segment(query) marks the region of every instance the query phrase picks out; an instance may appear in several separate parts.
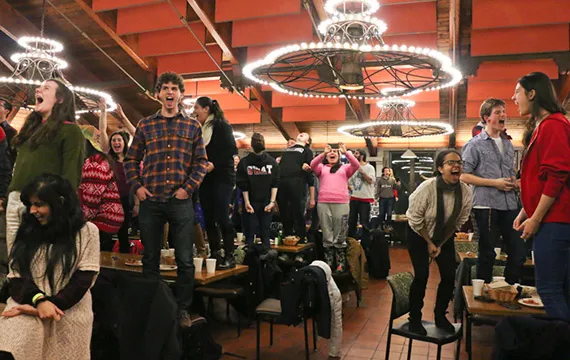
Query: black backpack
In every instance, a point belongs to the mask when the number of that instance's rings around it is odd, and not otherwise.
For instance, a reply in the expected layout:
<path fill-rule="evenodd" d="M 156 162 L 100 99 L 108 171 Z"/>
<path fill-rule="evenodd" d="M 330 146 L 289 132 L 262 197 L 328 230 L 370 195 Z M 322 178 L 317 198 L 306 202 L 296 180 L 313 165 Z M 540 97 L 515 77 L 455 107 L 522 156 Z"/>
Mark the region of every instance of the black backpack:
<path fill-rule="evenodd" d="M 389 250 L 389 244 L 386 238 L 386 233 L 378 229 L 370 231 L 370 235 L 371 239 L 369 247 L 366 252 L 368 268 L 368 271 L 371 276 L 378 279 L 384 279 L 388 276 L 390 268 L 391 268 Z"/>
<path fill-rule="evenodd" d="M 184 354 L 183 359 L 188 360 L 219 360 L 222 356 L 222 346 L 215 341 L 211 334 L 205 321 L 194 325 L 183 333 L 184 339 L 183 343 L 184 349 Z"/>

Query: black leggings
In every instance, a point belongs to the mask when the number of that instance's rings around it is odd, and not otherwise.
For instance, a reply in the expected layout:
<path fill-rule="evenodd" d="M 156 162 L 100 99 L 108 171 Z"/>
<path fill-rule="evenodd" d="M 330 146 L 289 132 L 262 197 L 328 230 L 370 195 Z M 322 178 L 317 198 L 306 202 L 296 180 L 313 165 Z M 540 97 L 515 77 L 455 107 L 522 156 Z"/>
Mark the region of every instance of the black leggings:
<path fill-rule="evenodd" d="M 14 360 L 14 358 L 11 354 L 6 352 L 0 351 L 0 360 Z"/>
<path fill-rule="evenodd" d="M 117 234 L 119 242 L 120 252 L 123 253 L 128 253 L 130 248 L 129 233 L 128 231 L 131 223 L 132 215 L 129 196 L 121 197 L 121 201 L 124 213 L 124 220 L 122 225 Z"/>
<path fill-rule="evenodd" d="M 414 279 L 411 286 L 410 293 L 410 318 L 417 320 L 421 319 L 426 288 L 429 275 L 429 255 L 426 241 L 408 226 L 409 236 L 409 252 L 414 270 Z M 435 260 L 438 266 L 441 278 L 441 281 L 438 287 L 435 308 L 435 314 L 444 314 L 453 295 L 455 274 L 456 266 L 454 241 L 452 237 L 442 245 L 440 254 Z"/>
<path fill-rule="evenodd" d="M 220 250 L 221 246 L 220 232 L 223 240 L 225 253 L 227 257 L 232 256 L 234 252 L 234 230 L 229 217 L 231 198 L 234 186 L 233 181 L 224 182 L 216 178 L 212 178 L 208 174 L 200 187 L 199 194 L 201 204 L 204 217 L 209 245 L 212 253 Z"/>

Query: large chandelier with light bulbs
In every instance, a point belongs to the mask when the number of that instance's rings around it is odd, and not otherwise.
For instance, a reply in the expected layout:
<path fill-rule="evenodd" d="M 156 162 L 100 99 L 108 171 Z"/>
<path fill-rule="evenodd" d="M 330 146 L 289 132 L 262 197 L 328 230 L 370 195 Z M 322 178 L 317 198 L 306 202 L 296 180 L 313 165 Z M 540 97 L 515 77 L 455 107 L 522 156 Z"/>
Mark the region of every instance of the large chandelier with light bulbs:
<path fill-rule="evenodd" d="M 290 45 L 272 51 L 263 59 L 247 64 L 243 70 L 245 76 L 258 83 L 270 86 L 275 90 L 283 93 L 305 97 L 329 98 L 342 97 L 362 99 L 367 98 L 380 99 L 395 96 L 410 96 L 420 92 L 437 90 L 458 84 L 462 78 L 461 72 L 454 67 L 449 57 L 437 51 L 427 48 L 404 45 L 389 45 L 384 43 L 382 36 L 388 26 L 382 21 L 370 15 L 380 8 L 377 0 L 328 0 L 325 4 L 325 10 L 332 16 L 317 27 L 323 38 L 321 42 Z"/>
<path fill-rule="evenodd" d="M 33 110 L 35 102 L 35 89 L 45 81 L 50 79 L 57 78 L 64 80 L 76 98 L 76 116 L 85 113 L 99 111 L 99 100 L 103 97 L 106 101 L 107 111 L 114 111 L 117 107 L 111 95 L 105 92 L 94 89 L 69 84 L 63 75 L 62 70 L 68 67 L 68 62 L 56 55 L 64 50 L 64 46 L 60 42 L 44 37 L 45 9 L 45 0 L 43 4 L 41 31 L 41 35 L 37 37 L 21 37 L 17 42 L 25 51 L 14 53 L 10 58 L 15 64 L 11 76 L 0 76 L 0 97 L 6 100 L 16 107 L 22 109 Z"/>
<path fill-rule="evenodd" d="M 382 110 L 375 121 L 352 125 L 348 125 L 338 128 L 338 132 L 348 136 L 366 138 L 398 138 L 414 138 L 439 135 L 447 135 L 454 132 L 452 126 L 448 123 L 432 121 L 418 121 L 413 113 L 412 109 L 415 105 L 414 101 L 406 99 L 392 97 L 379 101 L 376 105 Z"/>

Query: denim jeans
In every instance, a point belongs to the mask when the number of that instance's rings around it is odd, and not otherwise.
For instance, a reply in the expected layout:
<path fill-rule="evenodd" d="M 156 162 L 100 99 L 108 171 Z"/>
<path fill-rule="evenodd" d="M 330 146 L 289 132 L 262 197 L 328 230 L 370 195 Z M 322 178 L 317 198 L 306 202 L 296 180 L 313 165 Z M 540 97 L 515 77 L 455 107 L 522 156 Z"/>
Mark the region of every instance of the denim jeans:
<path fill-rule="evenodd" d="M 381 225 L 386 224 L 391 224 L 392 218 L 392 211 L 394 200 L 393 198 L 380 198 L 379 201 L 379 213 L 380 223 Z"/>
<path fill-rule="evenodd" d="M 513 222 L 520 211 L 514 210 L 505 211 L 490 209 L 473 209 L 479 233 L 478 261 L 477 262 L 477 278 L 485 280 L 485 282 L 491 282 L 493 266 L 496 255 L 494 251 L 498 239 L 498 235 L 502 235 L 504 247 L 502 248 L 508 253 L 507 263 L 504 274 L 506 281 L 511 284 L 520 282 L 521 274 L 526 257 L 525 245 L 520 233 L 513 229 Z"/>
<path fill-rule="evenodd" d="M 200 187 L 200 201 L 203 212 L 208 240 L 212 254 L 220 250 L 220 232 L 224 242 L 225 255 L 228 257 L 234 255 L 234 229 L 230 219 L 230 206 L 234 183 L 230 181 L 228 182 L 221 181 L 216 178 L 210 178 L 208 174 Z"/>
<path fill-rule="evenodd" d="M 147 199 L 141 202 L 139 215 L 140 221 L 141 239 L 144 246 L 143 261 L 143 275 L 146 277 L 160 279 L 159 269 L 161 252 L 163 241 L 163 227 L 167 221 L 170 225 L 169 230 L 172 235 L 175 251 L 175 256 L 177 267 L 177 301 L 180 310 L 187 310 L 192 302 L 194 286 L 194 275 L 195 271 L 193 263 L 194 211 L 192 199 L 180 200 L 172 197 L 168 202 L 154 202 Z"/>
<path fill-rule="evenodd" d="M 247 225 L 246 241 L 248 245 L 252 244 L 256 233 L 259 235 L 264 246 L 269 249 L 270 247 L 269 236 L 270 238 L 270 226 L 272 218 L 272 212 L 266 212 L 265 208 L 269 203 L 253 203 L 251 204 L 254 209 L 254 213 L 252 214 L 248 213 L 245 215 L 246 219 Z"/>
<path fill-rule="evenodd" d="M 547 316 L 570 321 L 569 267 L 570 257 L 570 224 L 562 223 L 543 223 L 534 238 L 535 273 L 537 290 L 540 297 L 544 304 Z"/>

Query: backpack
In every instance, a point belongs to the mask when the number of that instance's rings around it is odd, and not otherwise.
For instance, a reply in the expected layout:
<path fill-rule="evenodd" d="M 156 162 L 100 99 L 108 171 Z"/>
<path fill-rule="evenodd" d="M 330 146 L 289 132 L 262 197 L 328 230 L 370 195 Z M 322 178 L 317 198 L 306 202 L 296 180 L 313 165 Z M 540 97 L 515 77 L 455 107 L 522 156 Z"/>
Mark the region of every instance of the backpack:
<path fill-rule="evenodd" d="M 131 254 L 135 254 L 140 255 L 143 253 L 144 247 L 141 241 L 142 240 L 129 240 L 130 244 L 129 253 Z M 116 241 L 113 247 L 113 252 L 120 252 L 119 241 Z"/>
<path fill-rule="evenodd" d="M 386 233 L 380 230 L 373 230 L 370 232 L 371 240 L 369 248 L 365 251 L 367 257 L 368 271 L 371 276 L 377 279 L 384 279 L 388 276 L 391 266 L 390 262 L 389 245 L 388 241 L 386 238 Z"/>
<path fill-rule="evenodd" d="M 183 345 L 184 346 L 183 353 L 183 360 L 217 360 L 221 358 L 222 354 L 222 346 L 215 341 L 209 330 L 206 322 L 202 322 L 194 325 L 183 333 L 184 338 Z"/>

